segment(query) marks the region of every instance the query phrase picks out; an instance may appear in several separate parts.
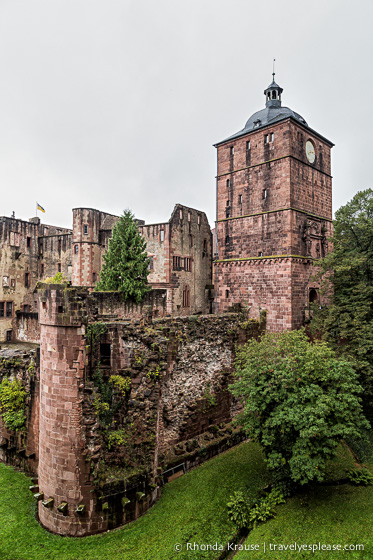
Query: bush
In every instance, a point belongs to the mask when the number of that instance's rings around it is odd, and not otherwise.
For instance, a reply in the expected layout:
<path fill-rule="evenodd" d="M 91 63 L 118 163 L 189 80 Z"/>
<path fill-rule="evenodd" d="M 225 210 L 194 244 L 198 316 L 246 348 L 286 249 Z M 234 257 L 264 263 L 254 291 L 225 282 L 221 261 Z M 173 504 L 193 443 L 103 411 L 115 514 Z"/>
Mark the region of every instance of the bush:
<path fill-rule="evenodd" d="M 373 484 L 373 476 L 371 472 L 366 468 L 361 468 L 357 469 L 351 469 L 347 474 L 348 478 L 352 484 L 357 485 L 365 485 L 365 486 Z"/>
<path fill-rule="evenodd" d="M 25 410 L 26 396 L 26 392 L 21 382 L 16 379 L 10 381 L 8 378 L 4 378 L 0 384 L 0 412 L 7 428 L 11 430 L 19 431 L 24 429 L 26 420 Z"/>

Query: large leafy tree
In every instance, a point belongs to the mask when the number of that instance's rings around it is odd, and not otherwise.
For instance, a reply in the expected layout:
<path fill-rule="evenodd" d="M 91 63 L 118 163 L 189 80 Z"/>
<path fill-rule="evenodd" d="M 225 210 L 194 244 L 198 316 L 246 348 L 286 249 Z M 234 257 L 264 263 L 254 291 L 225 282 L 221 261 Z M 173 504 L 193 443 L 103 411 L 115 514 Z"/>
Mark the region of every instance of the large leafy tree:
<path fill-rule="evenodd" d="M 282 473 L 282 477 L 303 484 L 313 480 L 322 481 L 325 475 L 326 462 L 335 455 L 336 449 L 341 439 L 347 437 L 359 437 L 361 430 L 370 426 L 363 415 L 359 396 L 360 388 L 354 368 L 346 359 L 337 359 L 333 350 L 324 342 L 311 343 L 302 330 L 279 333 L 266 333 L 259 341 L 251 340 L 237 352 L 236 371 L 236 380 L 231 387 L 233 394 L 244 403 L 244 407 L 239 419 L 248 435 L 262 445 L 269 468 Z"/>
<path fill-rule="evenodd" d="M 143 299 L 145 295 L 150 289 L 147 281 L 149 261 L 146 251 L 146 241 L 141 237 L 133 215 L 130 210 L 126 210 L 115 225 L 113 229 L 112 237 L 109 241 L 108 251 L 103 256 L 104 263 L 100 274 L 100 278 L 95 288 L 96 291 L 118 291 L 122 292 L 125 300 L 130 299 L 139 302 Z"/>
<path fill-rule="evenodd" d="M 311 325 L 312 330 L 333 345 L 338 354 L 346 356 L 354 361 L 360 376 L 360 381 L 364 389 L 364 409 L 369 419 L 373 421 L 373 189 L 368 189 L 356 194 L 352 200 L 336 212 L 334 224 L 333 249 L 321 262 L 320 276 L 323 282 L 323 290 L 328 295 L 329 303 L 320 309 L 315 309 Z"/>

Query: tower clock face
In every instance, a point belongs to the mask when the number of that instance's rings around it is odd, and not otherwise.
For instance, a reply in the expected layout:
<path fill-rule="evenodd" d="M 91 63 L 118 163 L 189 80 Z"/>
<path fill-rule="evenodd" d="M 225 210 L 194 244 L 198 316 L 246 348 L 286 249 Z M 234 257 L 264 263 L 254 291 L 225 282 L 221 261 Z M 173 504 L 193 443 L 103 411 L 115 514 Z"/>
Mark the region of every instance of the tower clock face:
<path fill-rule="evenodd" d="M 307 158 L 310 163 L 314 163 L 315 159 L 315 149 L 313 144 L 309 139 L 306 143 L 306 154 Z"/>

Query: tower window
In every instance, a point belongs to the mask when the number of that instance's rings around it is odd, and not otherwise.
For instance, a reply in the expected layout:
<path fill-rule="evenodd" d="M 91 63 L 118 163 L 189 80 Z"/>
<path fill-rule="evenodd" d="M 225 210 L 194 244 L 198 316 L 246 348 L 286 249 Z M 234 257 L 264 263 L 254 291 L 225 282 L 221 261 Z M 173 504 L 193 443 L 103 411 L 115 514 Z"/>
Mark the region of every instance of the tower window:
<path fill-rule="evenodd" d="M 42 276 L 44 273 L 44 266 L 43 262 L 40 266 L 40 275 Z"/>
<path fill-rule="evenodd" d="M 27 237 L 27 248 L 30 248 L 31 246 L 31 237 Z"/>
<path fill-rule="evenodd" d="M 25 274 L 25 286 L 26 288 L 29 287 L 29 279 L 30 275 L 27 271 Z"/>
<path fill-rule="evenodd" d="M 229 297 L 229 291 L 228 288 L 225 292 L 225 296 L 227 300 Z"/>
<path fill-rule="evenodd" d="M 272 91 L 272 99 L 276 99 L 276 91 L 274 91 L 276 90 Z"/>
<path fill-rule="evenodd" d="M 88 233 L 88 225 L 86 224 L 84 224 L 83 228 L 83 232 L 86 236 Z"/>
<path fill-rule="evenodd" d="M 264 142 L 265 144 L 269 143 L 269 136 L 267 133 L 264 137 Z"/>
<path fill-rule="evenodd" d="M 60 272 L 61 272 L 61 263 L 58 263 L 57 266 L 57 271 Z"/>
<path fill-rule="evenodd" d="M 270 141 L 273 142 L 274 140 L 274 133 L 271 133 L 270 137 Z"/>
<path fill-rule="evenodd" d="M 74 247 L 74 253 L 77 254 L 78 254 L 79 250 L 79 246 L 77 243 Z"/>
<path fill-rule="evenodd" d="M 263 256 L 263 252 L 261 251 L 259 252 L 258 253 L 258 257 L 262 257 Z"/>
<path fill-rule="evenodd" d="M 226 185 L 228 189 L 229 187 L 230 189 L 230 179 L 227 179 Z"/>
<path fill-rule="evenodd" d="M 266 200 L 267 198 L 267 189 L 264 189 L 262 195 L 263 200 Z"/>
<path fill-rule="evenodd" d="M 155 257 L 151 256 L 149 258 L 148 270 L 153 270 L 154 268 L 154 258 Z"/>
<path fill-rule="evenodd" d="M 246 144 L 246 149 L 248 152 L 251 148 L 250 141 L 247 141 Z"/>
<path fill-rule="evenodd" d="M 192 213 L 188 212 L 188 222 L 192 221 L 191 220 L 191 214 Z"/>
<path fill-rule="evenodd" d="M 162 243 L 164 240 L 164 230 L 160 230 L 160 242 Z"/>
<path fill-rule="evenodd" d="M 229 245 L 230 241 L 230 240 L 229 236 L 226 236 L 225 240 L 225 244 L 226 246 Z"/>
<path fill-rule="evenodd" d="M 180 220 L 184 219 L 183 218 L 183 213 L 182 209 L 180 209 L 179 214 L 180 216 Z"/>
<path fill-rule="evenodd" d="M 230 200 L 228 199 L 226 203 L 227 208 L 229 205 L 230 207 Z"/>
<path fill-rule="evenodd" d="M 234 146 L 231 146 L 230 149 L 230 156 L 233 157 L 234 155 Z"/>
<path fill-rule="evenodd" d="M 242 204 L 242 194 L 240 194 L 238 198 L 238 203 L 241 204 Z"/>

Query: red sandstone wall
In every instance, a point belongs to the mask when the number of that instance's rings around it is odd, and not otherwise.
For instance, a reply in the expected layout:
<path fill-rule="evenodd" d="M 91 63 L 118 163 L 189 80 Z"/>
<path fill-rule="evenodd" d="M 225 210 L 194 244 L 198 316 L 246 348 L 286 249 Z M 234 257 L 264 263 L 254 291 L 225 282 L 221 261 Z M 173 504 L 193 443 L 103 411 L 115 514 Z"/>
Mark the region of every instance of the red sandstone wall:
<path fill-rule="evenodd" d="M 267 323 L 270 330 L 296 328 L 302 325 L 308 305 L 308 299 L 313 262 L 309 257 L 316 259 L 325 255 L 328 250 L 328 238 L 332 232 L 330 158 L 331 144 L 310 130 L 288 119 L 218 146 L 218 176 L 217 180 L 218 198 L 217 246 L 218 260 L 216 271 L 218 308 L 220 312 L 228 309 L 233 303 L 248 303 L 256 317 L 260 308 L 266 308 L 268 312 Z M 312 140 L 315 146 L 316 160 L 311 166 L 307 159 L 305 149 L 307 140 Z M 265 137 L 273 134 L 273 140 L 265 143 Z"/>
<path fill-rule="evenodd" d="M 46 507 L 39 501 L 39 519 L 43 526 L 54 532 L 78 536 L 104 530 L 106 525 L 100 514 L 95 510 L 90 479 L 89 466 L 84 460 L 85 443 L 82 431 L 82 397 L 84 365 L 83 358 L 84 340 L 81 329 L 82 317 L 74 299 L 68 299 L 61 288 L 52 286 L 41 292 L 40 319 L 41 333 L 40 376 L 40 427 L 39 450 L 39 491 L 44 494 L 44 500 L 53 499 L 52 507 Z M 68 503 L 67 513 L 61 513 L 56 509 L 63 501 Z M 84 515 L 79 515 L 76 510 L 82 503 L 85 507 Z"/>

